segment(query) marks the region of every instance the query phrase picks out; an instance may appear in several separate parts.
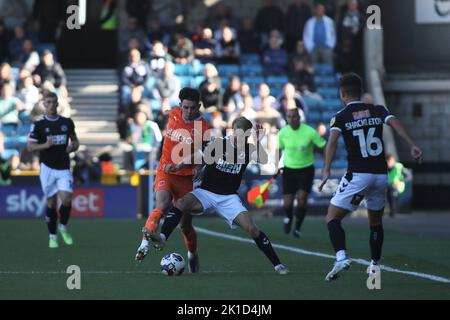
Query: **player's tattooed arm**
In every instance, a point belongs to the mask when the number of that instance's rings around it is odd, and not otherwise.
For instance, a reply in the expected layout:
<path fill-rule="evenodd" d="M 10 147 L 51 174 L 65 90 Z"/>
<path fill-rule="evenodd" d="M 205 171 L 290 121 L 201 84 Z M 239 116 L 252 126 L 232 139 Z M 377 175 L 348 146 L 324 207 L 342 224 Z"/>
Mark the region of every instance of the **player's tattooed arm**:
<path fill-rule="evenodd" d="M 330 136 L 328 142 L 326 146 L 325 154 L 324 165 L 322 172 L 322 181 L 319 187 L 319 191 L 323 191 L 322 190 L 330 176 L 331 166 L 332 161 L 335 155 L 338 143 L 338 140 L 341 134 L 339 130 L 333 130 L 330 132 Z"/>

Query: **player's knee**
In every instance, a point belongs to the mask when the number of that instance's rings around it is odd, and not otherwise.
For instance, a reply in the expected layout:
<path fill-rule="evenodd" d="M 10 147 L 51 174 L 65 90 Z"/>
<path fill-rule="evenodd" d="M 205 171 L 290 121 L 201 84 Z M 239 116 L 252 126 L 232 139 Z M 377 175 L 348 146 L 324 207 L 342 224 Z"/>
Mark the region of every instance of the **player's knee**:
<path fill-rule="evenodd" d="M 47 207 L 51 209 L 56 209 L 56 203 L 57 205 L 56 198 L 54 197 L 50 197 L 52 198 L 48 198 L 47 201 Z"/>

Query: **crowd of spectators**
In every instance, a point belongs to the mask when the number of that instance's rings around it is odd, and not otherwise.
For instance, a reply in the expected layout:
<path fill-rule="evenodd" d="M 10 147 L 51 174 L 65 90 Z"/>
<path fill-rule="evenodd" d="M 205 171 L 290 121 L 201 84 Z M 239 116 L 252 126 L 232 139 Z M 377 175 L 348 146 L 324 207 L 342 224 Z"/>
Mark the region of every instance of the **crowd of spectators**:
<path fill-rule="evenodd" d="M 202 110 L 216 133 L 224 132 L 236 116 L 244 115 L 253 121 L 263 123 L 271 133 L 285 124 L 284 115 L 289 108 L 300 108 L 304 122 L 308 117 L 308 104 L 305 99 L 319 101 L 323 98 L 317 90 L 315 79 L 315 65 L 320 64 L 332 65 L 336 72 L 361 71 L 361 36 L 364 19 L 360 5 L 357 0 L 348 0 L 341 8 L 337 8 L 334 1 L 315 1 L 312 7 L 305 0 L 294 0 L 284 12 L 275 1 L 265 0 L 262 6 L 258 9 L 254 18 L 240 17 L 223 0 L 209 10 L 208 15 L 203 21 L 196 21 L 190 32 L 173 24 L 166 28 L 162 28 L 162 21 L 154 14 L 151 20 L 144 19 L 142 13 L 134 8 L 128 11 L 128 22 L 121 41 L 122 63 L 122 86 L 118 125 L 122 140 L 129 141 L 129 131 L 137 113 L 143 111 L 148 121 L 155 121 L 160 132 L 164 130 L 168 110 L 178 104 L 177 94 L 181 87 L 188 86 L 197 87 L 201 93 Z M 249 74 L 255 81 L 250 82 L 242 68 L 247 62 L 240 58 L 248 55 L 255 57 L 253 74 Z M 230 71 L 235 66 L 241 65 L 241 71 L 221 73 L 228 66 Z M 271 78 L 282 79 L 275 83 L 269 82 Z M 191 81 L 185 79 L 196 70 Z"/>
<path fill-rule="evenodd" d="M 8 163 L 11 170 L 34 170 L 39 167 L 37 155 L 28 153 L 25 147 L 31 123 L 43 115 L 45 111 L 41 102 L 44 92 L 51 91 L 57 93 L 59 97 L 59 105 L 58 112 L 65 116 L 70 116 L 69 96 L 67 90 L 65 73 L 57 59 L 54 41 L 55 28 L 48 30 L 49 26 L 41 22 L 40 30 L 34 18 L 39 16 L 45 8 L 44 1 L 35 1 L 32 13 L 24 1 L 3 1 L 0 5 L 0 158 L 2 162 Z M 47 19 L 48 23 L 52 23 L 51 19 Z"/>

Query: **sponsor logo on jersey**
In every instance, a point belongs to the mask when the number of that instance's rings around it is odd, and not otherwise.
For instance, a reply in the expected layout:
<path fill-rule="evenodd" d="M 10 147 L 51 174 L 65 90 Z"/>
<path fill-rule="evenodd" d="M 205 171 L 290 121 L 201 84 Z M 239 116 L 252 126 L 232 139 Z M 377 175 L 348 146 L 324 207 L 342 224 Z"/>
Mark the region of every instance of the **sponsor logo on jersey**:
<path fill-rule="evenodd" d="M 66 125 L 62 125 L 61 128 L 62 132 L 67 132 L 68 128 Z"/>
<path fill-rule="evenodd" d="M 216 169 L 222 172 L 233 174 L 239 174 L 241 170 L 242 166 L 242 164 L 233 164 L 226 161 L 222 159 L 219 159 L 216 166 Z"/>
<path fill-rule="evenodd" d="M 337 117 L 333 117 L 330 121 L 330 127 L 331 127 L 335 124 L 336 118 Z"/>
<path fill-rule="evenodd" d="M 184 129 L 168 129 L 166 133 L 166 137 L 173 141 L 176 141 L 188 144 L 192 144 L 193 142 L 193 140 L 188 131 Z"/>
<path fill-rule="evenodd" d="M 361 110 L 363 111 L 353 112 L 352 111 L 352 115 L 354 120 L 358 120 L 366 118 L 369 118 L 371 115 L 369 110 Z"/>

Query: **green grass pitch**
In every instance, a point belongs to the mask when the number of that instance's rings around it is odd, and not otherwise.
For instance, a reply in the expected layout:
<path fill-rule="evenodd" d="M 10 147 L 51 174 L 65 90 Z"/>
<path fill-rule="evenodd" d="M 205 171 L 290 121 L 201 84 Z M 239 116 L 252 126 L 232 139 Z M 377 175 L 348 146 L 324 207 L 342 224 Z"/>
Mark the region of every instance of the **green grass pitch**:
<path fill-rule="evenodd" d="M 76 244 L 72 247 L 65 247 L 60 239 L 60 249 L 48 250 L 48 238 L 44 220 L 1 220 L 0 225 L 1 240 L 0 245 L 0 299 L 230 299 L 450 299 L 450 284 L 443 283 L 408 275 L 382 271 L 381 290 L 367 290 L 365 267 L 356 263 L 337 282 L 329 283 L 323 281 L 332 264 L 332 259 L 305 255 L 280 249 L 276 251 L 291 272 L 288 276 L 277 276 L 270 264 L 254 244 L 219 238 L 206 234 L 198 233 L 201 273 L 193 275 L 186 272 L 181 277 L 166 277 L 159 272 L 159 263 L 164 253 L 177 252 L 186 255 L 180 231 L 176 230 L 163 252 L 152 251 L 142 264 L 135 263 L 134 257 L 140 238 L 141 221 L 129 220 L 93 220 L 73 219 L 69 225 Z M 393 268 L 424 273 L 450 278 L 450 243 L 447 239 L 427 238 L 386 231 L 382 263 Z M 310 218 L 305 221 L 302 240 L 282 234 L 281 220 L 277 218 L 256 218 L 256 223 L 274 243 L 316 252 L 332 254 L 324 219 Z M 366 227 L 347 226 L 347 248 L 352 257 L 369 259 L 368 231 Z M 210 230 L 242 237 L 247 236 L 239 230 L 230 230 L 221 218 L 194 218 L 195 225 Z M 69 265 L 78 265 L 81 269 L 81 290 L 67 290 L 66 283 L 68 276 L 66 270 Z"/>

